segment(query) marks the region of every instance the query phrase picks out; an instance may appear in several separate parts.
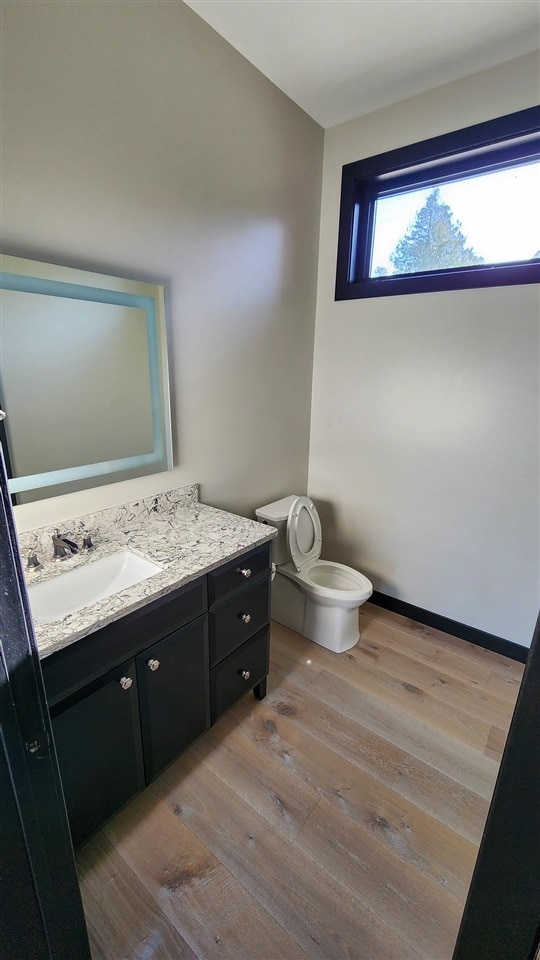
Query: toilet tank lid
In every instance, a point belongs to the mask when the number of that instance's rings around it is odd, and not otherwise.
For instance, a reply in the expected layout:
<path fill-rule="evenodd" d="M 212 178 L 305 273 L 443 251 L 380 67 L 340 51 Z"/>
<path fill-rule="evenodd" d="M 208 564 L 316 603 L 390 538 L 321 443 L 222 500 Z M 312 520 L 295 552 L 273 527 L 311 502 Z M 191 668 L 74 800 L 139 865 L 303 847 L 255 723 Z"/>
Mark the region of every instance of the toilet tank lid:
<path fill-rule="evenodd" d="M 294 502 L 298 499 L 298 495 L 291 495 L 261 507 L 257 508 L 255 512 L 258 519 L 262 520 L 266 520 L 270 522 L 285 521 L 288 519 L 290 508 Z"/>

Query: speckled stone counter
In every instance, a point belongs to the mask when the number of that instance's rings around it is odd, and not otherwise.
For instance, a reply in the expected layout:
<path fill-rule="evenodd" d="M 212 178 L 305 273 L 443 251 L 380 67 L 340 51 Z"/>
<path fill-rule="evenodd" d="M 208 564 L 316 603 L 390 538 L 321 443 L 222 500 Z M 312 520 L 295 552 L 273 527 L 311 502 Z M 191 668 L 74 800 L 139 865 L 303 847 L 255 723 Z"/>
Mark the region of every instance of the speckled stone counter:
<path fill-rule="evenodd" d="M 96 549 L 89 553 L 80 553 L 60 562 L 52 561 L 52 536 L 55 528 L 48 526 L 21 534 L 18 541 L 25 568 L 27 554 L 34 551 L 43 565 L 42 570 L 34 573 L 25 570 L 27 584 L 60 576 L 82 565 L 125 548 L 160 565 L 162 571 L 139 583 L 52 623 L 33 623 L 40 656 L 43 658 L 200 576 L 256 546 L 272 539 L 276 533 L 275 528 L 199 503 L 197 485 L 190 485 L 158 495 L 84 516 L 60 525 L 60 532 L 80 544 L 85 531 L 91 532 Z"/>

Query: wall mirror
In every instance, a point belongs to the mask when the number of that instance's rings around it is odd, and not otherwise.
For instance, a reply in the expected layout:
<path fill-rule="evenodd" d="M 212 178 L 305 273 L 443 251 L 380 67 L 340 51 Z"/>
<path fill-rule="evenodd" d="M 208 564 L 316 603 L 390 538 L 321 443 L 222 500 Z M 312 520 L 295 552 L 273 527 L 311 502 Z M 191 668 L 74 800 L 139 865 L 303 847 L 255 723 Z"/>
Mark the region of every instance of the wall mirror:
<path fill-rule="evenodd" d="M 168 370 L 163 287 L 4 255 L 0 259 L 0 406 L 7 415 L 0 425 L 11 494 L 17 504 L 172 468 L 172 451 Z"/>

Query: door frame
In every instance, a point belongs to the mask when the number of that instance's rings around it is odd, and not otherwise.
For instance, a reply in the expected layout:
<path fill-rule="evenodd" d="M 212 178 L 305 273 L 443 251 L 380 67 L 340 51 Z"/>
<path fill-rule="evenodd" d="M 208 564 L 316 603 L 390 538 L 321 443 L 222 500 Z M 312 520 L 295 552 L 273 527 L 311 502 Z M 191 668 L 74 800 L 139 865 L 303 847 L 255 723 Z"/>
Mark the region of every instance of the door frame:
<path fill-rule="evenodd" d="M 0 786 L 16 812 L 9 823 L 13 838 L 13 851 L 17 851 L 21 868 L 19 872 L 10 864 L 11 883 L 2 885 L 2 911 L 8 911 L 7 917 L 20 942 L 10 943 L 8 956 L 25 956 L 34 960 L 90 960 L 90 950 L 48 709 L 16 535 L 1 446 L 0 447 L 0 568 L 2 591 L 0 606 L 0 709 L 0 732 L 4 759 L 9 776 Z M 23 913 L 32 909 L 32 922 Z"/>
<path fill-rule="evenodd" d="M 540 620 L 539 616 L 507 739 L 453 955 L 453 960 L 490 960 L 536 960 L 540 944 Z"/>

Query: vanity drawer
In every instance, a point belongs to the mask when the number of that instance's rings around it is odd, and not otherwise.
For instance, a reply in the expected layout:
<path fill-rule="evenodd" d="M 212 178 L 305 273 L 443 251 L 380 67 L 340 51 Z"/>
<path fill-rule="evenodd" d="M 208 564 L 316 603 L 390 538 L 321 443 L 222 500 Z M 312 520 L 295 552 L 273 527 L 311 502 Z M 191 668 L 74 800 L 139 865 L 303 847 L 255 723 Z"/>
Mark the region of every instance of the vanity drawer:
<path fill-rule="evenodd" d="M 209 614 L 210 666 L 214 666 L 266 625 L 270 617 L 270 588 L 269 579 L 265 580 L 234 594 L 232 599 L 212 609 Z"/>
<path fill-rule="evenodd" d="M 211 670 L 210 675 L 211 705 L 211 715 L 212 723 L 239 698 L 259 683 L 265 679 L 269 669 L 269 626 L 266 626 L 263 630 Z"/>
<path fill-rule="evenodd" d="M 208 573 L 208 601 L 210 606 L 220 601 L 236 590 L 250 583 L 252 579 L 270 570 L 270 552 L 271 544 L 267 543 L 253 551 L 247 553 L 224 565 L 218 570 Z"/>

